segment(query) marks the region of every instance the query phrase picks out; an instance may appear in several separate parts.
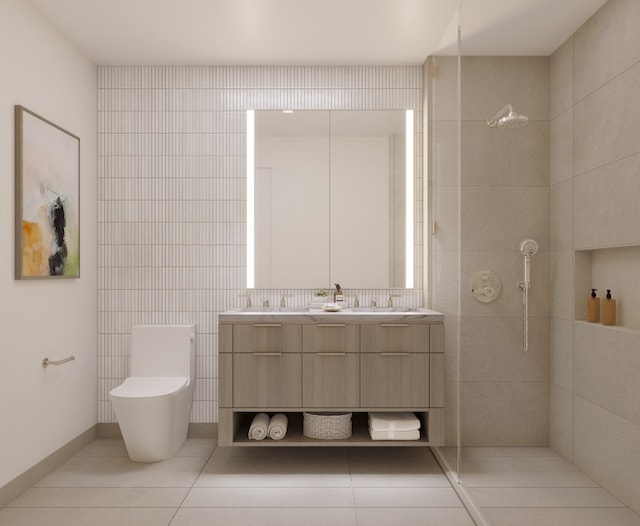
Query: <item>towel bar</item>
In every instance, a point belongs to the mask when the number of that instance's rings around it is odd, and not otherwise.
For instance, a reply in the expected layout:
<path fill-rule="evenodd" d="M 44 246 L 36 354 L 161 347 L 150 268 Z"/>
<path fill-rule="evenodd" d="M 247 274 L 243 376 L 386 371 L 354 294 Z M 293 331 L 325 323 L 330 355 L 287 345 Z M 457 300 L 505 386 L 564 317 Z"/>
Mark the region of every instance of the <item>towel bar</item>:
<path fill-rule="evenodd" d="M 43 359 L 41 364 L 43 368 L 47 368 L 50 365 L 55 365 L 55 366 L 71 361 L 75 360 L 75 356 L 72 355 L 64 359 L 56 361 L 50 359 L 46 357 Z"/>

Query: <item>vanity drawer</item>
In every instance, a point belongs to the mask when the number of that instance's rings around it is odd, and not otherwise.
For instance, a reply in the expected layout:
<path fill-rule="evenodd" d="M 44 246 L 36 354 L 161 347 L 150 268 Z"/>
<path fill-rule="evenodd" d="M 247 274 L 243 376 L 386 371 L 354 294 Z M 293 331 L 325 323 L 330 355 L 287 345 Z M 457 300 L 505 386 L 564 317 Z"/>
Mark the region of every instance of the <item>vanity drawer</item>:
<path fill-rule="evenodd" d="M 429 325 L 423 324 L 395 323 L 379 323 L 381 324 L 361 325 L 361 352 L 366 353 L 390 353 L 394 352 L 405 353 L 425 353 L 429 352 Z"/>
<path fill-rule="evenodd" d="M 387 407 L 391 408 L 408 407 L 429 407 L 429 354 L 423 353 L 394 353 L 367 353 L 361 355 L 361 374 L 360 379 L 362 407 Z"/>
<path fill-rule="evenodd" d="M 307 325 L 303 326 L 303 352 L 307 353 L 328 352 L 336 352 L 349 353 L 358 352 L 359 348 L 359 325 L 342 323 L 318 323 L 313 325 Z"/>
<path fill-rule="evenodd" d="M 340 353 L 320 352 L 318 353 L 305 353 L 302 358 L 303 362 L 302 376 L 303 380 L 303 407 L 351 407 L 359 405 L 359 355 L 354 353 Z"/>
<path fill-rule="evenodd" d="M 270 353 L 263 352 L 261 353 L 238 353 L 233 356 L 233 407 L 267 408 L 272 407 L 301 407 L 301 353 L 291 354 L 274 352 Z"/>
<path fill-rule="evenodd" d="M 233 353 L 272 353 L 276 352 L 285 353 L 300 352 L 301 348 L 301 325 L 297 324 L 269 323 L 256 323 L 252 324 L 238 324 L 234 325 L 233 341 Z"/>

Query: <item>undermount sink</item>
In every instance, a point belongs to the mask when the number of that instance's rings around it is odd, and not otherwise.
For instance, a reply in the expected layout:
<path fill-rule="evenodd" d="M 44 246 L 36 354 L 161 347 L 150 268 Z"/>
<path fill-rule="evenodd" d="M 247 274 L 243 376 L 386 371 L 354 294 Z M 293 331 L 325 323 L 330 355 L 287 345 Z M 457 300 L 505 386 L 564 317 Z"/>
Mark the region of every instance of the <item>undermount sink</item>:
<path fill-rule="evenodd" d="M 381 313 L 392 312 L 415 312 L 417 308 L 409 307 L 405 307 L 399 306 L 397 307 L 354 307 L 350 309 L 354 312 Z"/>
<path fill-rule="evenodd" d="M 249 307 L 241 308 L 240 311 L 249 313 L 253 312 L 257 313 L 274 312 L 282 312 L 303 313 L 308 312 L 309 309 L 305 307 L 265 307 L 258 306 L 254 307 Z"/>

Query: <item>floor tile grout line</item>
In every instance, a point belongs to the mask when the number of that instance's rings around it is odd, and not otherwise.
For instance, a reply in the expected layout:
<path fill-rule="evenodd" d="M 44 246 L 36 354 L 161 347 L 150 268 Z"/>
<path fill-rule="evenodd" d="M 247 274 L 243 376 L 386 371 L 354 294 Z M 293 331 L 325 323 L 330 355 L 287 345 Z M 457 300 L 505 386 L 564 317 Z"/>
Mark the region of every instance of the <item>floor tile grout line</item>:
<path fill-rule="evenodd" d="M 357 512 L 358 508 L 355 495 L 355 490 L 353 478 L 352 463 L 352 459 L 351 450 L 346 451 L 347 466 L 349 474 L 350 487 L 351 491 L 351 496 L 353 504 L 352 508 L 355 524 L 355 526 L 359 526 L 358 516 Z"/>
<path fill-rule="evenodd" d="M 179 512 L 183 507 L 184 503 L 195 486 L 199 478 L 208 464 L 215 451 L 218 447 L 217 438 L 215 444 L 209 455 L 206 458 L 198 474 L 194 479 L 192 484 L 188 489 L 183 498 L 168 522 L 167 526 L 171 526 Z"/>

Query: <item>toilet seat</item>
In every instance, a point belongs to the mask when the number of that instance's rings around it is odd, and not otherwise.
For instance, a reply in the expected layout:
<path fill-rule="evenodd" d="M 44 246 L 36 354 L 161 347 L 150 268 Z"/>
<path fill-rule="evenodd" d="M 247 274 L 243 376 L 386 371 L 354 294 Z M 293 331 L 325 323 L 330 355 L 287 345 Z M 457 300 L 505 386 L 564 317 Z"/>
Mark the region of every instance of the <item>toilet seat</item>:
<path fill-rule="evenodd" d="M 111 390 L 110 394 L 112 397 L 124 399 L 141 398 L 158 398 L 172 395 L 185 388 L 189 382 L 189 378 L 183 377 L 128 377 L 122 384 Z"/>

